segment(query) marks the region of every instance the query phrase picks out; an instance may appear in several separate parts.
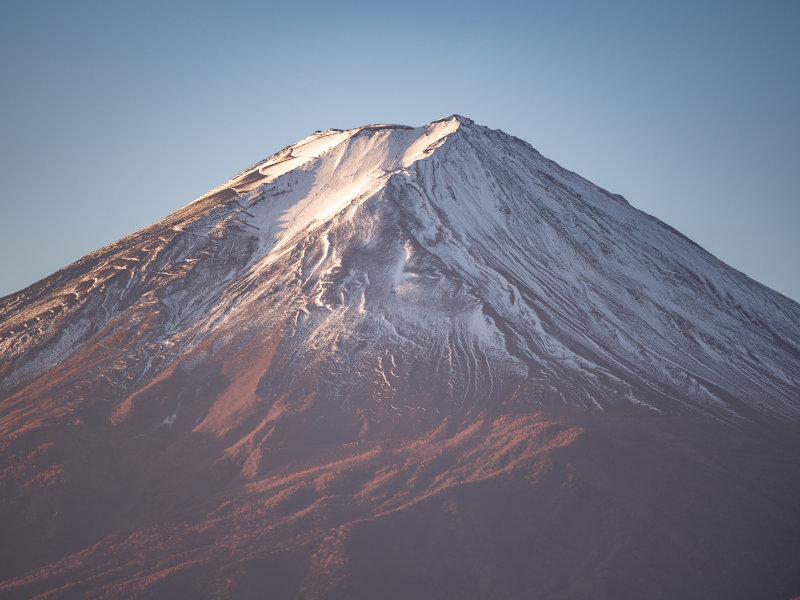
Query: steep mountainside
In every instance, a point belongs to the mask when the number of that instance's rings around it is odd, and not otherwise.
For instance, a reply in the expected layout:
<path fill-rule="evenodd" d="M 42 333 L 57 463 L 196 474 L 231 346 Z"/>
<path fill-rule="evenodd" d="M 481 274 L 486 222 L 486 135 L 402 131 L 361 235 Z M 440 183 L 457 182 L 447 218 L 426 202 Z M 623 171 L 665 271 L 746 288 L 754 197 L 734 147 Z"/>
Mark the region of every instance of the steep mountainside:
<path fill-rule="evenodd" d="M 521 140 L 455 115 L 418 128 L 384 125 L 318 132 L 253 166 L 162 221 L 133 234 L 0 301 L 0 533 L 0 592 L 15 597 L 171 596 L 344 598 L 349 597 L 789 597 L 800 592 L 800 430 L 800 306 L 729 267 L 668 226 L 547 159 Z"/>

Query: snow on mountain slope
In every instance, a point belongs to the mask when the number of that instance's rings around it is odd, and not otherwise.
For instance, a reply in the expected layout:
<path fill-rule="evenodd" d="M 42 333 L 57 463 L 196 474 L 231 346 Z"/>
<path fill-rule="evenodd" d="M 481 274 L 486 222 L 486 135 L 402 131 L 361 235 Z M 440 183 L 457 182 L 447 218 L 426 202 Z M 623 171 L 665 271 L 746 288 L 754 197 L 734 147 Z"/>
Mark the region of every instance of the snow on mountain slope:
<path fill-rule="evenodd" d="M 225 348 L 241 348 L 260 338 L 275 337 L 281 366 L 271 365 L 257 380 L 261 397 L 278 397 L 312 385 L 339 408 L 378 421 L 410 415 L 433 420 L 445 412 L 518 396 L 533 404 L 555 402 L 603 409 L 632 405 L 665 412 L 687 408 L 727 420 L 756 411 L 797 419 L 800 413 L 800 306 L 727 266 L 671 228 L 545 158 L 521 140 L 454 115 L 419 128 L 381 125 L 316 133 L 247 170 L 167 218 L 90 255 L 25 290 L 0 300 L 0 390 L 11 398 L 48 370 L 63 371 L 57 387 L 79 382 L 85 392 L 120 402 L 172 367 L 192 370 Z M 180 407 L 163 422 L 181 422 Z M 80 372 L 70 368 L 70 360 L 82 363 Z"/>
<path fill-rule="evenodd" d="M 664 224 L 544 158 L 523 141 L 454 116 L 417 128 L 384 125 L 318 132 L 243 172 L 170 216 L 88 256 L 19 293 L 0 299 L 0 534 L 0 596 L 12 598 L 412 598 L 791 598 L 800 592 L 799 438 L 800 306 L 726 266 Z"/>

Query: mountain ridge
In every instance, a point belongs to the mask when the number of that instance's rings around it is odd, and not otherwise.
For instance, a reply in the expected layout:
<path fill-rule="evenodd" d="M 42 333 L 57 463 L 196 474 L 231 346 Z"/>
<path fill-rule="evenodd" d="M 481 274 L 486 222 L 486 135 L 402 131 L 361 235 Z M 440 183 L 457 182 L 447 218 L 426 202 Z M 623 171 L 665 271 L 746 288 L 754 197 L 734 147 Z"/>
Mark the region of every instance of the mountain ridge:
<path fill-rule="evenodd" d="M 0 301 L 0 534 L 0 595 L 11 598 L 197 597 L 202 598 L 545 598 L 789 598 L 799 594 L 800 470 L 800 306 L 732 269 L 671 228 L 548 159 L 514 137 L 451 116 L 421 127 L 381 126 L 317 132 L 243 171 L 182 209 Z"/>
<path fill-rule="evenodd" d="M 85 269 L 83 282 L 62 293 L 61 302 L 52 298 L 20 324 L 7 317 L 14 301 L 1 309 L 7 326 L 0 334 L 6 382 L 16 376 L 7 359 L 31 349 L 38 351 L 36 336 L 24 331 L 32 327 L 46 335 L 40 321 L 80 303 L 97 287 L 129 274 L 122 296 L 132 283 L 149 278 L 155 285 L 150 294 L 193 274 L 203 252 L 214 252 L 218 245 L 230 260 L 226 276 L 216 272 L 197 275 L 217 290 L 217 314 L 246 302 L 244 295 L 224 301 L 221 296 L 235 294 L 221 283 L 233 277 L 236 289 L 245 290 L 280 261 L 301 261 L 300 275 L 313 283 L 314 297 L 295 314 L 295 322 L 312 307 L 319 308 L 326 284 L 319 281 L 340 267 L 324 228 L 362 217 L 366 227 L 381 227 L 380 218 L 396 219 L 404 245 L 395 267 L 383 265 L 384 269 L 400 269 L 388 285 L 395 296 L 398 289 L 415 289 L 406 275 L 413 252 L 419 252 L 430 274 L 447 270 L 477 289 L 493 289 L 505 298 L 470 298 L 492 314 L 466 316 L 476 332 L 508 337 L 496 327 L 501 320 L 527 321 L 528 332 L 510 334 L 527 338 L 521 355 L 507 354 L 505 361 L 528 363 L 527 370 L 550 360 L 541 343 L 560 348 L 561 357 L 597 365 L 597 354 L 614 354 L 593 335 L 582 336 L 576 327 L 599 327 L 610 318 L 625 332 L 619 314 L 637 314 L 643 328 L 679 309 L 684 313 L 667 317 L 658 334 L 662 339 L 692 320 L 693 311 L 707 312 L 722 306 L 728 314 L 726 338 L 743 335 L 731 329 L 745 326 L 751 331 L 749 349 L 735 355 L 752 377 L 781 356 L 747 358 L 771 337 L 796 356 L 777 371 L 796 370 L 800 337 L 790 324 L 800 318 L 800 307 L 730 268 L 678 232 L 548 160 L 514 137 L 478 126 L 468 119 L 453 115 L 416 129 L 396 126 L 372 126 L 314 134 L 256 164 L 170 216 L 88 256 L 63 272 L 106 260 L 113 264 Z M 730 395 L 721 377 L 695 372 L 685 360 L 674 368 L 689 372 L 681 385 L 728 411 L 716 388 Z M 693 344 L 691 358 L 707 364 L 708 341 L 721 335 L 695 324 L 695 333 L 676 337 L 668 346 Z M 589 295 L 584 305 L 571 304 L 567 313 L 552 303 L 550 289 L 560 289 L 563 295 Z M 36 374 L 36 366 L 73 349 L 62 344 L 38 363 L 29 361 L 16 371 L 18 380 Z M 471 182 L 459 189 L 453 179 L 436 180 L 436 173 L 448 173 L 449 165 L 470 164 L 459 176 Z M 771 383 L 767 385 L 789 402 L 790 414 L 798 418 L 800 407 L 792 399 L 792 376 L 786 374 L 783 393 Z M 181 244 L 198 256 L 172 256 L 166 271 L 157 256 Z M 602 406 L 592 394 L 617 395 L 608 389 L 578 392 L 578 403 Z M 652 288 L 680 296 L 671 307 L 646 295 Z M 160 310 L 181 314 L 184 309 L 159 291 Z M 539 323 L 563 315 L 555 334 L 546 332 Z M 538 271 L 559 269 L 557 278 L 540 278 L 530 265 L 538 265 Z M 392 214 L 375 207 L 359 212 L 362 203 L 392 205 Z M 525 287 L 528 306 L 510 316 Z M 645 367 L 629 354 L 619 365 L 631 363 L 634 372 Z M 531 252 L 528 234 L 546 237 Z M 121 256 L 133 242 L 143 256 Z M 632 333 L 626 339 L 643 350 L 643 340 Z M 349 231 L 346 243 L 368 247 Z M 673 262 L 671 266 L 652 266 L 659 256 Z M 640 238 L 631 237 L 624 227 L 634 226 Z M 740 378 L 738 393 L 753 385 Z M 747 307 L 741 305 L 744 294 L 754 297 Z M 590 313 L 603 305 L 605 312 L 593 318 Z M 776 309 L 765 318 L 764 309 L 769 303 Z M 577 354 L 567 346 L 577 343 L 583 348 Z M 676 396 L 662 386 L 657 394 Z M 765 324 L 778 318 L 777 330 Z M 526 256 L 527 264 L 518 263 L 517 255 Z M 520 173 L 534 173 L 523 183 Z M 350 282 L 367 290 L 369 283 Z M 543 301 L 545 313 L 533 307 Z M 754 327 L 763 322 L 766 335 Z M 650 305 L 640 309 L 642 296 Z M 401 231 L 410 222 L 414 230 Z"/>

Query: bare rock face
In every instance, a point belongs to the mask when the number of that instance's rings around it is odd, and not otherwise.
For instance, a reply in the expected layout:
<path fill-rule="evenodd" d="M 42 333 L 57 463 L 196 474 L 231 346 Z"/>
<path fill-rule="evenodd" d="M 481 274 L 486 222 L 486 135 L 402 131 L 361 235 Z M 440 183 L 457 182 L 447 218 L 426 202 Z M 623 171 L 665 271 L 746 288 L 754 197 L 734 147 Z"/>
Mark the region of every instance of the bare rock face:
<path fill-rule="evenodd" d="M 316 133 L 252 167 L 158 223 L 134 233 L 0 302 L 0 595 L 9 597 L 464 598 L 791 598 L 800 587 L 800 306 L 727 266 L 671 228 L 541 156 L 523 141 L 455 115 L 418 128 L 383 125 Z"/>

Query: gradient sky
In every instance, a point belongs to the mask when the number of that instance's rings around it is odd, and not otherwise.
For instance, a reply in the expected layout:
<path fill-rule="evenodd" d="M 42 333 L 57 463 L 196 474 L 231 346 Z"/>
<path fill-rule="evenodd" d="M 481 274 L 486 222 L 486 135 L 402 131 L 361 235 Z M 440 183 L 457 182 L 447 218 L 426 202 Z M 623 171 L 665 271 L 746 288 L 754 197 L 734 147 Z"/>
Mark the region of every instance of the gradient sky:
<path fill-rule="evenodd" d="M 655 2 L 593 1 L 429 3 L 289 2 L 43 2 L 4 2 L 0 28 L 0 254 L 0 296 L 19 290 L 93 250 L 160 219 L 255 162 L 317 130 L 384 122 L 419 125 L 455 112 L 522 138 L 547 156 L 667 222 L 734 267 L 797 301 L 800 295 L 800 2 Z"/>

